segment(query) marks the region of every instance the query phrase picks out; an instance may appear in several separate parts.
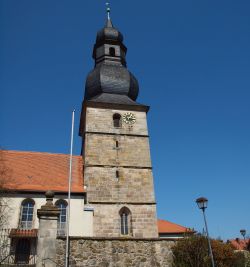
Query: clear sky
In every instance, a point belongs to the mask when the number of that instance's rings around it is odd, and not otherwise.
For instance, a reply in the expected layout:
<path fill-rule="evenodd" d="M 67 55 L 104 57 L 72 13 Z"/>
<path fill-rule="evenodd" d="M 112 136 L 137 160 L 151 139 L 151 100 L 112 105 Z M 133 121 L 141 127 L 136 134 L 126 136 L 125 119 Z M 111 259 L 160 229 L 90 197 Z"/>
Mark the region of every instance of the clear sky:
<path fill-rule="evenodd" d="M 201 231 L 203 227 L 202 215 L 196 206 L 195 199 L 200 196 L 206 196 L 209 200 L 209 206 L 207 210 L 208 222 L 211 236 L 225 239 L 240 236 L 239 230 L 244 227 L 250 234 L 250 203 L 249 199 L 250 185 L 250 81 L 250 0 L 219 0 L 202 1 L 198 0 L 152 1 L 112 0 L 111 4 L 113 24 L 123 33 L 128 50 L 127 57 L 128 67 L 138 79 L 140 86 L 138 102 L 152 106 L 148 117 L 156 196 L 158 204 L 158 217 L 172 221 Z M 0 126 L 0 144 L 4 149 L 69 153 L 71 117 L 71 109 L 76 108 L 75 154 L 79 154 L 81 141 L 77 134 L 81 104 L 83 98 L 85 78 L 94 65 L 91 55 L 96 33 L 105 23 L 105 1 L 95 0 L 0 0 Z"/>

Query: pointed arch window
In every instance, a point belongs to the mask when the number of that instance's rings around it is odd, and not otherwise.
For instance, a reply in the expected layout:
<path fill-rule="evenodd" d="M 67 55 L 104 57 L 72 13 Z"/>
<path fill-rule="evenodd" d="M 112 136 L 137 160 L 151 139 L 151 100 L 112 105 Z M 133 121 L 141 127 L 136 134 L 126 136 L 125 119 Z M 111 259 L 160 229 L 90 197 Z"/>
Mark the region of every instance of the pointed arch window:
<path fill-rule="evenodd" d="M 57 233 L 59 236 L 63 236 L 66 235 L 66 231 L 67 215 L 67 207 L 68 205 L 66 201 L 62 199 L 60 199 L 55 203 L 56 207 L 60 210 L 60 215 L 58 219 L 57 232 Z"/>
<path fill-rule="evenodd" d="M 34 205 L 35 203 L 33 199 L 24 199 L 21 205 L 21 211 L 20 222 L 19 227 L 22 229 L 31 229 L 33 225 L 33 221 Z"/>
<path fill-rule="evenodd" d="M 120 210 L 119 214 L 120 212 L 120 231 L 121 235 L 129 235 L 131 232 L 131 213 L 129 209 L 125 207 L 124 207 Z"/>
<path fill-rule="evenodd" d="M 113 116 L 113 126 L 117 128 L 121 127 L 121 115 L 117 113 L 116 112 Z"/>

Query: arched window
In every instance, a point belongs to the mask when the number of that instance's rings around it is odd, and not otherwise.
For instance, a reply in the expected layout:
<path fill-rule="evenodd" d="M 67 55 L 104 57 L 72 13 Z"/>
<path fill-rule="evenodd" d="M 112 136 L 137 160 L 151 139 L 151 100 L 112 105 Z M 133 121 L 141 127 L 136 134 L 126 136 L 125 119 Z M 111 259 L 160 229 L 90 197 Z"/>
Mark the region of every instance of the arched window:
<path fill-rule="evenodd" d="M 111 56 L 113 56 L 114 58 L 115 54 L 115 48 L 114 47 L 110 47 L 109 50 L 110 57 Z"/>
<path fill-rule="evenodd" d="M 114 127 L 118 128 L 121 127 L 121 115 L 117 113 L 116 112 L 113 116 L 113 123 Z"/>
<path fill-rule="evenodd" d="M 66 235 L 66 230 L 67 214 L 67 202 L 65 200 L 59 199 L 55 204 L 60 211 L 60 215 L 58 219 L 57 232 L 58 235 L 61 236 L 62 236 Z"/>
<path fill-rule="evenodd" d="M 120 210 L 119 215 L 120 213 L 120 225 L 121 235 L 129 235 L 131 232 L 131 213 L 129 209 L 125 207 L 124 207 Z"/>
<path fill-rule="evenodd" d="M 21 205 L 20 228 L 25 229 L 31 229 L 33 225 L 33 219 L 34 205 L 35 203 L 33 199 L 24 199 Z"/>

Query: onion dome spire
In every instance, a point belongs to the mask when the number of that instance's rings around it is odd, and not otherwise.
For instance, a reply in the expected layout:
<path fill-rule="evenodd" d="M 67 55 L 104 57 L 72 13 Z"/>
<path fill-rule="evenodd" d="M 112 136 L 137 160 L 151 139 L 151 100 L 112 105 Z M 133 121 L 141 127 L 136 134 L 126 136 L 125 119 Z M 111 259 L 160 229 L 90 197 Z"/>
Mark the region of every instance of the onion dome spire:
<path fill-rule="evenodd" d="M 110 9 L 109 4 L 106 4 L 107 20 L 105 25 L 97 34 L 92 56 L 95 61 L 94 69 L 88 74 L 85 87 L 85 100 L 91 100 L 89 101 L 123 104 L 130 104 L 135 105 L 139 90 L 139 86 L 136 78 L 128 70 L 126 66 L 126 55 L 127 49 L 123 42 L 123 34 L 113 26 L 110 16 Z"/>

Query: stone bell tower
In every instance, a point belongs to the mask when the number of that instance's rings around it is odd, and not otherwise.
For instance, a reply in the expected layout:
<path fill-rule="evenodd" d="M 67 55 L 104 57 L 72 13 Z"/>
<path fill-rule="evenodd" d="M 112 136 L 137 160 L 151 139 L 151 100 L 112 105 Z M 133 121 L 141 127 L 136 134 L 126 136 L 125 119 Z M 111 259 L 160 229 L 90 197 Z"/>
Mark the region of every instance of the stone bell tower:
<path fill-rule="evenodd" d="M 123 36 L 113 25 L 108 15 L 105 27 L 98 32 L 93 51 L 93 57 L 95 61 L 95 67 L 88 75 L 85 88 L 85 96 L 83 100 L 79 135 L 83 138 L 82 153 L 84 164 L 84 177 L 87 193 L 87 201 L 94 209 L 93 228 L 95 237 L 118 237 L 123 236 L 143 238 L 149 238 L 158 237 L 154 190 L 147 123 L 147 114 L 149 107 L 136 102 L 139 90 L 138 82 L 126 67 L 126 47 L 123 43 Z"/>

